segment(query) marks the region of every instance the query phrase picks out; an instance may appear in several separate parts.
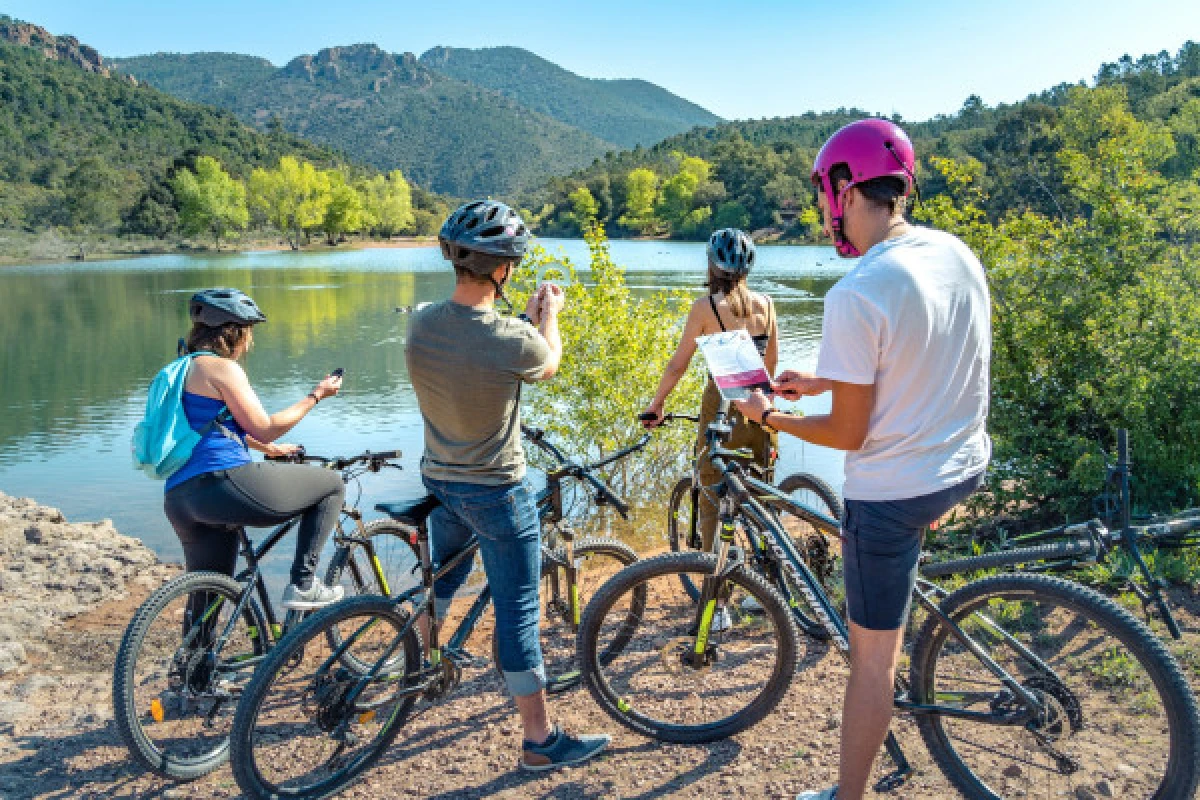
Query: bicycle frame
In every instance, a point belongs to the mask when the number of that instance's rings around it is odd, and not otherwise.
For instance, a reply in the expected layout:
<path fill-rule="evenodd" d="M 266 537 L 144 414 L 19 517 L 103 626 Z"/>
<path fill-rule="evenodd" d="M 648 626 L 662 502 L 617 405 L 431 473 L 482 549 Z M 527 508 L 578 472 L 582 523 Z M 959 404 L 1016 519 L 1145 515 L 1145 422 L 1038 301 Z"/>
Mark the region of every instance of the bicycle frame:
<path fill-rule="evenodd" d="M 277 526 L 256 548 L 243 527 L 239 531 L 239 550 L 246 563 L 245 568 L 234 576 L 234 580 L 243 586 L 229 620 L 210 647 L 213 653 L 220 653 L 231 636 L 251 597 L 256 594 L 268 625 L 268 631 L 249 630 L 251 637 L 260 636 L 264 647 L 264 655 L 252 656 L 228 663 L 219 662 L 218 671 L 221 675 L 255 669 L 268 652 L 302 616 L 301 612 L 289 610 L 281 624 L 262 575 L 261 562 L 279 541 L 299 524 L 299 517 L 294 517 Z M 334 540 L 340 546 L 350 543 L 361 544 L 367 551 L 380 586 L 388 592 L 386 578 L 369 537 L 365 536 L 365 530 L 360 511 L 345 507 L 335 526 Z M 342 516 L 356 521 L 358 536 L 347 536 L 344 531 Z M 207 619 L 219 609 L 226 599 L 219 598 L 206 609 L 201 622 Z M 362 578 L 357 565 L 350 561 L 357 581 Z"/>

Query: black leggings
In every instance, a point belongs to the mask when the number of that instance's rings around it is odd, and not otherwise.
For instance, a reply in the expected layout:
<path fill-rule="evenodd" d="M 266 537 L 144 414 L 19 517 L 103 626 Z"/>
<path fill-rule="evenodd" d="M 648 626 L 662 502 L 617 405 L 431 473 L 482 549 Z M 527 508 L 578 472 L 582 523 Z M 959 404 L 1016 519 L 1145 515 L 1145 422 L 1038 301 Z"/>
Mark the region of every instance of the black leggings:
<path fill-rule="evenodd" d="M 165 495 L 164 510 L 182 544 L 188 572 L 210 570 L 232 576 L 236 567 L 238 552 L 238 530 L 244 526 L 257 527 L 273 526 L 299 515 L 298 541 L 290 575 L 291 582 L 303 589 L 311 587 L 322 547 L 336 524 L 345 497 L 345 486 L 338 472 L 310 466 L 264 462 L 258 462 L 235 468 L 197 476 L 171 489 Z"/>

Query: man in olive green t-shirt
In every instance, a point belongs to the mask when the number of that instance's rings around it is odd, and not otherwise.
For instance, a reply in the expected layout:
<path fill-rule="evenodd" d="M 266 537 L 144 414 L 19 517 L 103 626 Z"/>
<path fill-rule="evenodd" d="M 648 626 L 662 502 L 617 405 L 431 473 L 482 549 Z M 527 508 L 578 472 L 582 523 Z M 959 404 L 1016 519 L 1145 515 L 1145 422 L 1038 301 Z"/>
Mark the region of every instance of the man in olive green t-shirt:
<path fill-rule="evenodd" d="M 434 560 L 443 564 L 476 535 L 493 599 L 497 656 L 508 688 L 514 697 L 525 732 L 520 767 L 530 770 L 545 770 L 584 761 L 603 751 L 611 740 L 607 735 L 573 735 L 550 723 L 545 698 L 545 675 L 539 636 L 541 551 L 540 526 L 534 493 L 525 480 L 525 457 L 521 444 L 519 404 L 522 384 L 553 378 L 563 353 L 556 319 L 565 299 L 561 288 L 544 283 L 530 299 L 522 320 L 500 316 L 493 306 L 512 270 L 525 252 L 529 235 L 518 215 L 503 203 L 479 201 L 459 207 L 446 221 L 438 237 L 444 256 L 454 264 L 457 285 L 448 301 L 436 303 L 413 316 L 406 348 L 408 369 L 424 421 L 425 437 L 422 476 L 426 487 L 441 503 L 428 517 Z M 445 612 L 472 569 L 467 559 L 434 585 L 438 615 Z"/>

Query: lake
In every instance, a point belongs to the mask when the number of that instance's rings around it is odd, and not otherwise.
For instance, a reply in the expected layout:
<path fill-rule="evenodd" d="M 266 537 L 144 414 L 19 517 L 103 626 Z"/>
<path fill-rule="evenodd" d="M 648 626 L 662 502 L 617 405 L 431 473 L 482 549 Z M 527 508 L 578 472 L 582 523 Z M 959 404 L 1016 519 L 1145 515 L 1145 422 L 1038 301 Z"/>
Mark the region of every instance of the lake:
<path fill-rule="evenodd" d="M 137 537 L 169 561 L 182 557 L 178 542 L 162 514 L 162 486 L 131 468 L 129 437 L 143 410 L 146 389 L 155 372 L 175 355 L 176 341 L 188 328 L 186 301 L 196 289 L 232 285 L 251 293 L 267 315 L 245 367 L 269 412 L 300 399 L 326 372 L 341 365 L 347 372 L 342 395 L 323 403 L 285 438 L 315 453 L 347 455 L 365 450 L 402 449 L 405 469 L 363 479 L 364 509 L 378 500 L 412 498 L 422 492 L 417 465 L 422 447 L 421 421 L 405 367 L 403 349 L 407 318 L 395 308 L 445 298 L 453 287 L 453 273 L 435 248 L 246 253 L 202 256 L 162 256 L 90 263 L 1 267 L 0 372 L 0 491 L 59 507 L 74 521 L 111 518 L 121 532 Z M 825 292 L 847 268 L 830 247 L 762 247 L 749 285 L 775 297 L 781 333 L 781 368 L 813 368 Z M 615 240 L 610 246 L 615 261 L 625 267 L 631 288 L 687 287 L 699 293 L 705 259 L 702 243 Z M 839 488 L 843 480 L 841 455 L 783 436 L 780 475 L 799 469 L 814 472 Z M 539 240 L 548 249 L 586 266 L 586 247 L 581 240 Z M 800 403 L 808 413 L 827 409 L 827 397 Z M 291 546 L 272 566 L 274 574 L 290 556 Z"/>

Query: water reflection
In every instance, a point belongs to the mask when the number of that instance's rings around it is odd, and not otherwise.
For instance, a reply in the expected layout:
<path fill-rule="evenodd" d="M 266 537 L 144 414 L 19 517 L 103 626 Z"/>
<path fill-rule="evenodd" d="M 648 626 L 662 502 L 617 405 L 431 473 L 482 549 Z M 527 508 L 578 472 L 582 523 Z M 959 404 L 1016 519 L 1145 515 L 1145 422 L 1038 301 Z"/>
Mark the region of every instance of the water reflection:
<path fill-rule="evenodd" d="M 178 558 L 178 544 L 161 514 L 161 486 L 129 468 L 128 437 L 143 407 L 145 389 L 154 372 L 173 356 L 177 339 L 187 330 L 186 298 L 198 288 L 229 285 L 251 292 L 270 319 L 259 331 L 246 367 L 267 408 L 278 409 L 302 396 L 320 376 L 339 365 L 347 370 L 344 393 L 309 416 L 289 437 L 316 452 L 342 455 L 369 449 L 401 448 L 407 471 L 365 478 L 363 502 L 413 495 L 421 491 L 415 462 L 421 448 L 421 428 L 404 363 L 403 345 L 408 316 L 394 309 L 441 298 L 449 292 L 453 278 L 435 248 L 317 253 L 253 253 L 214 257 L 172 256 L 123 261 L 1 269 L 0 360 L 0 490 L 59 506 L 74 520 L 112 518 L 120 530 L 139 537 L 165 557 Z M 812 368 L 820 332 L 821 299 L 839 275 L 829 248 L 763 248 L 751 285 L 775 296 L 781 326 L 781 367 Z M 613 257 L 630 270 L 629 282 L 635 289 L 686 288 L 699 292 L 704 268 L 703 244 L 614 241 Z M 784 469 L 807 468 L 840 485 L 840 456 L 788 441 L 783 452 Z M 586 264 L 583 242 L 549 240 L 550 250 Z M 820 410 L 820 404 L 805 401 L 806 411 Z"/>

